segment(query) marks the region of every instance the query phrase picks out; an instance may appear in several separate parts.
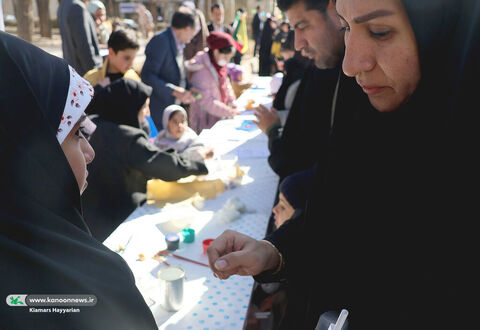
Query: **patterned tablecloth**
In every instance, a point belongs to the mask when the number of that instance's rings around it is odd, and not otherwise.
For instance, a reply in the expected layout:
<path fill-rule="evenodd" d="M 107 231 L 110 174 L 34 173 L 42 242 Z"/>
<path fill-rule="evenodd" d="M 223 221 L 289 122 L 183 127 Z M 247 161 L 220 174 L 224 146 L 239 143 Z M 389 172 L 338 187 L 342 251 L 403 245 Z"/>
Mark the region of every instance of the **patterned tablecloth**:
<path fill-rule="evenodd" d="M 114 251 L 121 245 L 126 247 L 121 255 L 129 265 L 135 276 L 137 285 L 154 314 L 159 329 L 243 329 L 254 281 L 252 277 L 234 276 L 227 280 L 220 280 L 214 277 L 209 268 L 171 257 L 165 260 L 171 265 L 177 265 L 185 269 L 184 300 L 182 308 L 176 312 L 166 312 L 159 304 L 160 293 L 157 272 L 166 265 L 151 258 L 155 253 L 166 248 L 164 235 L 176 231 L 176 222 L 172 225 L 172 217 L 184 225 L 188 223 L 191 228 L 195 229 L 195 241 L 191 243 L 180 242 L 180 247 L 175 254 L 207 264 L 208 260 L 203 252 L 202 241 L 208 238 L 215 238 L 227 229 L 232 229 L 260 239 L 265 235 L 267 224 L 273 205 L 278 178 L 270 168 L 267 161 L 268 152 L 266 136 L 257 128 L 250 125 L 253 116 L 245 115 L 218 122 L 213 128 L 202 133 L 202 138 L 214 144 L 217 154 L 237 154 L 238 164 L 247 171 L 240 186 L 228 190 L 211 200 L 206 200 L 201 211 L 189 205 L 172 205 L 160 209 L 153 206 L 145 205 L 136 210 L 103 243 Z M 247 206 L 249 211 L 233 222 L 225 223 L 213 216 L 231 197 L 236 197 Z M 138 254 L 143 254 L 146 260 L 140 261 Z M 260 82 L 265 85 L 267 79 Z M 268 93 L 268 87 L 262 93 Z M 258 87 L 253 93 L 258 94 Z M 182 220 L 180 215 L 186 215 Z"/>

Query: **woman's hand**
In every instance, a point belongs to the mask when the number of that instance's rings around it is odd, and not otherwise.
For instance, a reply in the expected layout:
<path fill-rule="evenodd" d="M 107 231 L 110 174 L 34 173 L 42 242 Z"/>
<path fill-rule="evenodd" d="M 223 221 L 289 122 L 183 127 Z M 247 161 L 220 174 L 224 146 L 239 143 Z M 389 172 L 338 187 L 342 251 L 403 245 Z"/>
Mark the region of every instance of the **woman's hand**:
<path fill-rule="evenodd" d="M 246 235 L 230 230 L 226 230 L 210 244 L 207 251 L 210 267 L 216 276 L 221 279 L 226 279 L 232 275 L 256 275 L 267 270 L 275 269 L 281 261 L 277 250 L 271 245 L 266 242 L 252 238 Z"/>

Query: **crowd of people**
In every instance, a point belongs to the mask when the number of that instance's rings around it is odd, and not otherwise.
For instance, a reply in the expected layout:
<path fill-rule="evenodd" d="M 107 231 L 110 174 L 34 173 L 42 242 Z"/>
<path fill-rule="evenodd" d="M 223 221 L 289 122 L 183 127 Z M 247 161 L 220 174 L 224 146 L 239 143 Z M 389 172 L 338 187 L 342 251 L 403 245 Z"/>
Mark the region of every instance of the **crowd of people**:
<path fill-rule="evenodd" d="M 475 0 L 277 0 L 282 20 L 257 8 L 250 28 L 259 64 L 259 75 L 281 77 L 271 108 L 260 106 L 255 111 L 257 125 L 268 138 L 269 166 L 280 178 L 266 236 L 261 241 L 229 229 L 214 240 L 207 250 L 210 267 L 216 277 L 226 280 L 232 275 L 253 276 L 257 283 L 279 283 L 286 303 L 274 325 L 279 329 L 315 329 L 326 312 L 348 309 L 348 329 L 475 329 L 479 274 L 476 265 L 477 174 L 479 166 L 475 152 L 478 141 L 475 80 L 480 72 L 480 7 Z M 140 47 L 135 33 L 124 27 L 105 24 L 105 6 L 101 1 L 63 0 L 58 7 L 58 22 L 62 40 L 63 60 L 0 30 L 0 74 L 1 194 L 0 256 L 3 265 L 2 288 L 3 296 L 19 292 L 42 294 L 95 294 L 98 304 L 63 318 L 53 313 L 30 313 L 28 309 L 0 306 L 0 318 L 9 328 L 128 329 L 157 329 L 152 313 L 135 285 L 133 274 L 121 257 L 101 244 L 146 198 L 146 181 L 154 177 L 171 182 L 190 175 L 208 174 L 205 160 L 214 156 L 215 150 L 203 144 L 197 135 L 220 120 L 238 115 L 235 87 L 241 73 L 239 64 L 245 51 L 246 12 L 240 8 L 232 25 L 225 25 L 223 4 L 214 3 L 207 16 L 191 2 L 184 2 L 173 14 L 169 27 L 151 36 L 145 49 L 145 61 L 139 72 L 131 67 Z M 108 55 L 100 55 L 101 48 L 108 49 Z"/>

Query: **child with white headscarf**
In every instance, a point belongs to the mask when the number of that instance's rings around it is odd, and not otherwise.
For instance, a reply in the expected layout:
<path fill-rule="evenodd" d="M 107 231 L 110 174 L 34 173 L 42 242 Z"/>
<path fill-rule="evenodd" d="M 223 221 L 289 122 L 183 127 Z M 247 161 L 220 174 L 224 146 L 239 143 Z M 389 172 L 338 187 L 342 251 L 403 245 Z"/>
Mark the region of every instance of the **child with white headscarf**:
<path fill-rule="evenodd" d="M 182 155 L 187 155 L 192 160 L 203 161 L 204 159 L 213 157 L 213 149 L 204 145 L 200 140 L 198 136 L 188 125 L 187 113 L 184 108 L 178 105 L 169 105 L 163 112 L 162 122 L 164 129 L 159 132 L 154 142 L 157 147 L 163 151 L 173 149 Z"/>

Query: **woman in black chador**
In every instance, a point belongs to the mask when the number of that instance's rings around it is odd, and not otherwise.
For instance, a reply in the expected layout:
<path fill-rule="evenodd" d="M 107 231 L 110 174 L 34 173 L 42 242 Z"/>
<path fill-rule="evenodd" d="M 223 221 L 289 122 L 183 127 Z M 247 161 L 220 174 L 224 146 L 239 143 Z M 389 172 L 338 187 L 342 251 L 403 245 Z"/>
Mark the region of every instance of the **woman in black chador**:
<path fill-rule="evenodd" d="M 91 86 L 70 68 L 67 63 L 14 36 L 0 32 L 0 151 L 2 161 L 0 167 L 1 184 L 0 191 L 0 224 L 1 296 L 8 301 L 0 304 L 0 327 L 7 329 L 157 329 L 153 316 L 137 288 L 131 271 L 123 259 L 92 237 L 83 219 L 80 195 L 86 187 L 86 164 L 93 160 L 94 152 L 80 131 L 81 127 L 93 129 L 91 122 L 85 123 L 83 113 L 93 93 Z M 60 295 L 95 295 L 96 306 L 53 306 L 39 307 L 27 306 L 21 295 L 31 294 Z M 69 313 L 61 316 L 54 311 L 55 307 L 66 308 Z M 43 307 L 44 312 L 33 312 Z"/>

